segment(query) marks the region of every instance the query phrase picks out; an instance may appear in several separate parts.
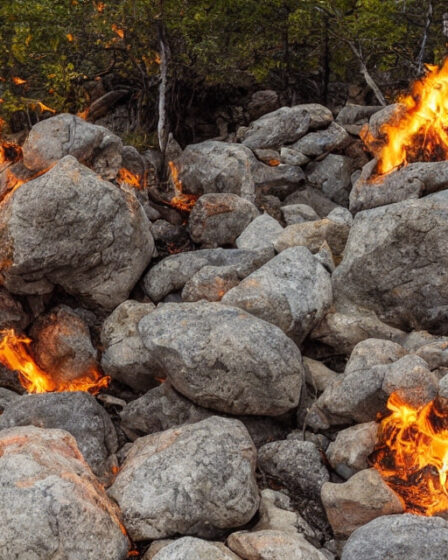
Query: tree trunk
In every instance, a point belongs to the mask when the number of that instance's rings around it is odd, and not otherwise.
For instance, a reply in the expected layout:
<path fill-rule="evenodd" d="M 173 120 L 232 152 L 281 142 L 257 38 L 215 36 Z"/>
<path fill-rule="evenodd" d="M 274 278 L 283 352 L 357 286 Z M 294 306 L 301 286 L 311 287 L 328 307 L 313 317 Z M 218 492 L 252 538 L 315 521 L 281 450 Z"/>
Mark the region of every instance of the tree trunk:
<path fill-rule="evenodd" d="M 159 102 L 158 107 L 159 111 L 158 126 L 158 136 L 159 146 L 163 156 L 165 155 L 168 140 L 169 130 L 169 125 L 167 111 L 168 72 L 169 61 L 170 57 L 170 52 L 168 44 L 166 40 L 165 32 L 163 22 L 159 20 L 158 25 L 159 44 L 160 56 L 160 74 L 159 97 Z"/>

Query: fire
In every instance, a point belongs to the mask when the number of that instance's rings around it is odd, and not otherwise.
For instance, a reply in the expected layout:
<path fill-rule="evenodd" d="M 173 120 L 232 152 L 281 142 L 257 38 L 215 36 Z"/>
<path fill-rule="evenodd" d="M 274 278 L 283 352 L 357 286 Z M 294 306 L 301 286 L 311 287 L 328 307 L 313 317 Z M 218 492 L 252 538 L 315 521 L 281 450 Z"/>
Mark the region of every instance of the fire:
<path fill-rule="evenodd" d="M 190 212 L 196 203 L 197 199 L 199 198 L 198 195 L 188 194 L 183 193 L 183 186 L 181 181 L 179 178 L 179 173 L 173 161 L 169 161 L 169 165 L 171 176 L 172 181 L 176 192 L 175 196 L 169 201 L 169 205 L 182 211 Z"/>
<path fill-rule="evenodd" d="M 93 394 L 98 393 L 100 389 L 107 387 L 111 378 L 103 376 L 95 369 L 87 372 L 81 377 L 69 380 L 64 379 L 56 372 L 48 373 L 41 369 L 36 363 L 29 352 L 28 348 L 32 340 L 26 336 L 22 335 L 17 335 L 13 329 L 9 329 L 0 332 L 3 337 L 0 343 L 0 362 L 9 369 L 18 372 L 20 382 L 25 389 L 30 393 L 60 392 L 63 391 L 87 391 Z"/>
<path fill-rule="evenodd" d="M 399 102 L 404 106 L 403 112 L 395 115 L 391 122 L 384 124 L 379 131 L 387 140 L 378 147 L 378 140 L 373 138 L 367 131 L 363 139 L 369 150 L 374 154 L 378 161 L 377 173 L 385 174 L 406 164 L 417 161 L 440 161 L 448 159 L 448 57 L 442 67 L 432 66 L 427 66 L 426 76 L 412 84 L 411 93 L 400 98 Z"/>
<path fill-rule="evenodd" d="M 144 188 L 146 180 L 144 176 L 143 179 L 140 175 L 132 173 L 132 172 L 125 168 L 121 168 L 118 173 L 117 178 L 118 183 L 125 183 L 138 189 Z"/>
<path fill-rule="evenodd" d="M 11 78 L 13 83 L 16 85 L 23 85 L 27 83 L 27 81 L 26 80 L 21 78 L 17 76 L 14 76 Z"/>
<path fill-rule="evenodd" d="M 122 39 L 124 39 L 125 33 L 123 29 L 118 27 L 116 24 L 112 24 L 111 29 Z"/>
<path fill-rule="evenodd" d="M 379 441 L 370 459 L 373 466 L 379 471 L 389 486 L 400 496 L 407 512 L 428 516 L 448 511 L 448 488 L 447 484 L 448 462 L 448 408 L 443 399 L 436 399 L 418 408 L 406 403 L 395 393 L 390 396 L 387 406 L 391 413 L 381 421 Z"/>

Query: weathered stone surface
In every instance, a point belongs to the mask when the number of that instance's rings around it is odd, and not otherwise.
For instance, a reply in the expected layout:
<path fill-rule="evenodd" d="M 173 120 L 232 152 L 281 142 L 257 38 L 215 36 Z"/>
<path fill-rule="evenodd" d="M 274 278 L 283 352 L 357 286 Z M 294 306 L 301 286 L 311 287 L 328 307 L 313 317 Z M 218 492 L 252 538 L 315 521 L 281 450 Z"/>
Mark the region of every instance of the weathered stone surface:
<path fill-rule="evenodd" d="M 308 441 L 290 440 L 284 440 L 266 444 L 259 449 L 258 461 L 259 467 L 263 472 L 281 482 L 293 495 L 308 498 L 319 499 L 322 485 L 329 480 L 329 474 L 323 463 L 322 456 L 314 443 Z"/>
<path fill-rule="evenodd" d="M 323 161 L 309 163 L 306 172 L 308 181 L 323 191 L 326 196 L 339 204 L 346 205 L 348 204 L 351 185 L 351 177 L 353 170 L 353 160 L 347 156 L 332 154 L 328 154 Z"/>
<path fill-rule="evenodd" d="M 254 149 L 253 151 L 257 158 L 264 163 L 275 166 L 281 163 L 280 158 L 280 154 L 277 150 L 271 149 L 262 148 L 260 149 Z"/>
<path fill-rule="evenodd" d="M 151 303 L 142 303 L 132 300 L 127 300 L 118 306 L 104 322 L 101 331 L 101 342 L 104 347 L 101 364 L 103 369 L 107 374 L 138 391 L 146 390 L 155 385 L 154 377 L 158 375 L 152 363 L 149 353 L 145 347 L 138 331 L 138 322 L 146 315 L 154 310 L 155 306 Z"/>
<path fill-rule="evenodd" d="M 352 302 L 375 312 L 381 320 L 403 330 L 426 329 L 439 334 L 447 334 L 448 298 L 447 268 L 448 247 L 444 241 L 448 233 L 448 197 L 446 191 L 418 200 L 411 200 L 359 213 L 355 218 L 344 254 L 344 259 L 333 275 L 333 286 L 338 300 Z"/>
<path fill-rule="evenodd" d="M 313 327 L 322 319 L 332 302 L 332 292 L 330 275 L 305 247 L 291 247 L 280 254 L 243 280 L 239 285 L 228 292 L 222 299 L 223 303 L 239 307 L 260 318 L 275 324 L 296 342 L 301 343 Z"/>
<path fill-rule="evenodd" d="M 13 402 L 19 398 L 20 398 L 20 395 L 19 395 L 13 391 L 0 387 L 0 414 Z"/>
<path fill-rule="evenodd" d="M 405 333 L 382 322 L 375 315 L 357 311 L 347 312 L 340 312 L 332 309 L 324 318 L 321 322 L 310 334 L 311 339 L 324 344 L 342 354 L 350 354 L 355 346 L 360 342 L 368 338 L 381 338 L 389 340 L 400 341 L 406 337 Z"/>
<path fill-rule="evenodd" d="M 334 209 L 328 214 L 327 218 L 337 223 L 344 224 L 350 227 L 353 225 L 353 217 L 350 211 L 343 207 L 339 207 Z"/>
<path fill-rule="evenodd" d="M 113 560 L 124 560 L 127 556 L 129 541 L 122 531 L 117 506 L 111 502 L 83 459 L 72 436 L 61 430 L 44 430 L 30 426 L 3 430 L 0 433 L 0 513 L 2 521 L 2 529 L 0 541 L 0 558 L 44 560 L 58 557 L 65 560 L 97 560 L 104 557 Z"/>
<path fill-rule="evenodd" d="M 253 532 L 239 532 L 231 534 L 228 538 L 227 542 L 228 546 L 244 560 L 326 560 L 326 557 L 317 549 L 308 542 L 302 535 L 279 531 L 271 530 L 265 530 Z"/>
<path fill-rule="evenodd" d="M 448 522 L 439 517 L 425 517 L 408 514 L 394 515 L 382 516 L 359 528 L 351 535 L 343 550 L 341 560 L 383 560 L 387 559 L 426 560 L 445 560 L 448 543 Z"/>
<path fill-rule="evenodd" d="M 143 178 L 146 168 L 145 161 L 142 156 L 134 146 L 127 145 L 123 147 L 121 152 L 122 156 L 122 167 L 130 171 L 134 174 L 141 178 Z"/>
<path fill-rule="evenodd" d="M 358 528 L 375 518 L 385 515 L 403 513 L 404 507 L 399 497 L 386 484 L 376 469 L 366 469 L 354 475 L 346 482 L 341 484 L 327 482 L 322 488 L 322 500 L 329 520 L 336 537 L 345 538 Z"/>
<path fill-rule="evenodd" d="M 278 236 L 274 243 L 274 246 L 277 252 L 281 252 L 288 248 L 296 246 L 305 246 L 313 253 L 317 253 L 326 240 L 332 252 L 336 256 L 341 256 L 344 250 L 350 230 L 350 228 L 347 224 L 333 221 L 328 218 L 323 219 L 310 222 L 306 222 L 292 225 L 285 228 L 282 234 Z"/>
<path fill-rule="evenodd" d="M 373 106 L 357 105 L 347 104 L 337 115 L 336 122 L 343 125 L 346 124 L 355 124 L 367 122 L 368 119 L 374 114 L 383 109 L 383 106 Z"/>
<path fill-rule="evenodd" d="M 384 131 L 382 131 L 382 127 L 386 122 L 390 125 L 397 125 L 401 117 L 406 110 L 405 104 L 396 103 L 385 107 L 375 113 L 370 117 L 368 127 L 368 132 L 372 137 L 373 139 L 380 140 L 384 139 Z"/>
<path fill-rule="evenodd" d="M 300 152 L 309 157 L 315 157 L 331 151 L 343 148 L 349 141 L 349 136 L 345 129 L 337 123 L 334 122 L 330 124 L 328 129 L 315 132 L 311 132 L 293 144 L 292 148 Z"/>
<path fill-rule="evenodd" d="M 91 395 L 85 392 L 62 392 L 60 393 L 50 393 L 25 395 L 13 400 L 0 417 L 0 430 L 17 426 L 24 426 L 33 425 L 40 428 L 65 430 L 75 438 L 79 449 L 95 474 L 105 480 L 111 475 L 111 469 L 107 461 L 110 455 L 116 452 L 118 445 L 115 429 L 108 414 Z"/>
<path fill-rule="evenodd" d="M 243 249 L 218 249 L 207 249 L 170 255 L 151 268 L 145 276 L 143 282 L 145 292 L 153 301 L 158 302 L 171 292 L 181 290 L 190 279 L 205 266 L 234 266 L 240 278 L 243 278 L 261 266 L 270 259 L 272 255 L 270 251 L 255 251 Z"/>
<path fill-rule="evenodd" d="M 448 186 L 448 162 L 443 161 L 439 162 L 424 162 L 412 163 L 383 177 L 374 177 L 375 162 L 369 162 L 363 169 L 350 194 L 350 210 L 355 213 L 360 211 L 411 199 L 417 199 L 425 195 L 444 189 Z"/>
<path fill-rule="evenodd" d="M 239 558 L 235 555 L 221 543 L 215 543 L 206 541 L 193 537 L 183 537 L 167 545 L 153 557 L 153 560 L 239 560 Z"/>
<path fill-rule="evenodd" d="M 258 210 L 254 204 L 232 193 L 210 193 L 200 197 L 196 203 L 190 214 L 188 224 L 191 237 L 193 241 L 200 244 L 205 247 L 216 247 L 222 245 L 233 245 L 236 239 L 244 230 L 252 220 L 256 218 L 259 214 Z"/>
<path fill-rule="evenodd" d="M 305 377 L 307 384 L 314 388 L 318 392 L 324 391 L 331 383 L 337 379 L 338 374 L 327 367 L 322 363 L 316 360 L 303 356 L 303 362 L 305 370 Z"/>
<path fill-rule="evenodd" d="M 252 123 L 245 131 L 242 139 L 242 143 L 252 149 L 263 148 L 278 148 L 286 144 L 290 144 L 296 141 L 307 133 L 309 129 L 313 130 L 325 127 L 333 121 L 333 117 L 330 110 L 318 104 L 307 104 L 290 107 L 283 107 L 273 112 L 267 114 Z"/>
<path fill-rule="evenodd" d="M 240 279 L 234 266 L 222 267 L 205 266 L 192 277 L 185 285 L 182 291 L 182 300 L 190 302 L 198 301 L 204 299 L 210 301 L 220 301 L 227 292 L 239 284 Z"/>
<path fill-rule="evenodd" d="M 296 346 L 280 329 L 237 308 L 209 302 L 166 304 L 142 319 L 139 325 L 140 334 L 152 358 L 177 390 L 198 405 L 233 414 L 279 415 L 297 406 L 302 382 L 303 370 L 300 352 Z"/>
<path fill-rule="evenodd" d="M 287 225 L 291 225 L 304 222 L 311 221 L 319 220 L 319 216 L 312 207 L 305 204 L 291 204 L 293 205 L 282 206 L 282 213 L 285 221 Z"/>
<path fill-rule="evenodd" d="M 367 458 L 373 451 L 377 440 L 378 426 L 377 422 L 370 422 L 359 424 L 341 431 L 338 433 L 334 442 L 330 443 L 326 453 L 329 461 L 331 465 L 340 476 L 347 479 L 357 472 L 368 468 Z"/>
<path fill-rule="evenodd" d="M 310 161 L 308 157 L 302 153 L 292 148 L 286 147 L 282 147 L 280 153 L 281 162 L 290 165 L 294 165 L 301 166 L 306 165 Z"/>
<path fill-rule="evenodd" d="M 24 310 L 21 304 L 17 301 L 4 289 L 0 287 L 0 330 L 11 328 L 18 330 L 23 330 L 29 324 L 29 316 Z"/>
<path fill-rule="evenodd" d="M 60 114 L 40 122 L 33 126 L 23 146 L 23 161 L 28 170 L 39 171 L 49 168 L 59 160 L 69 155 L 74 157 L 87 166 L 91 168 L 104 179 L 111 180 L 115 178 L 122 163 L 122 142 L 120 138 L 103 127 L 92 124 L 72 114 Z"/>
<path fill-rule="evenodd" d="M 15 294 L 49 294 L 57 284 L 67 292 L 82 299 L 87 304 L 111 309 L 126 299 L 150 260 L 153 252 L 153 242 L 149 227 L 149 222 L 142 208 L 132 193 L 125 193 L 117 187 L 101 179 L 93 172 L 80 164 L 72 156 L 66 156 L 48 172 L 18 188 L 0 207 L 0 251 L 1 271 L 6 289 Z"/>
<path fill-rule="evenodd" d="M 355 346 L 346 365 L 344 374 L 346 374 L 360 370 L 365 370 L 373 366 L 381 364 L 384 365 L 393 363 L 407 355 L 406 349 L 402 346 L 389 340 L 370 338 L 362 341 Z"/>
<path fill-rule="evenodd" d="M 236 245 L 238 249 L 257 250 L 270 250 L 273 257 L 275 253 L 273 243 L 276 238 L 283 230 L 283 228 L 277 220 L 272 218 L 269 214 L 265 213 L 258 216 L 248 225 L 236 240 Z"/>
<path fill-rule="evenodd" d="M 419 347 L 415 352 L 415 353 L 427 362 L 431 370 L 448 367 L 448 340 L 441 340 L 439 341 L 429 342 Z"/>
<path fill-rule="evenodd" d="M 30 335 L 33 341 L 32 346 L 33 356 L 38 364 L 44 371 L 52 373 L 53 378 L 64 383 L 83 376 L 97 369 L 97 352 L 93 347 L 88 326 L 73 310 L 65 306 L 59 306 L 46 314 L 40 315 L 31 328 Z"/>
<path fill-rule="evenodd" d="M 198 144 L 189 145 L 174 162 L 179 172 L 179 178 L 182 182 L 184 192 L 200 195 L 211 193 L 231 193 L 236 194 L 252 202 L 255 197 L 255 189 L 262 187 L 268 191 L 275 187 L 286 186 L 286 190 L 296 187 L 304 178 L 304 172 L 298 167 L 283 164 L 276 167 L 271 167 L 257 160 L 252 151 L 244 145 L 209 140 Z"/>
<path fill-rule="evenodd" d="M 322 218 L 326 217 L 333 209 L 338 207 L 338 205 L 325 196 L 318 190 L 310 186 L 308 186 L 303 189 L 298 190 L 286 197 L 283 206 L 294 204 L 306 204 L 313 208 L 318 215 Z"/>
<path fill-rule="evenodd" d="M 322 410 L 331 424 L 343 424 L 349 421 L 366 422 L 374 420 L 378 412 L 386 413 L 387 397 L 394 392 L 398 392 L 406 402 L 419 406 L 431 400 L 436 396 L 438 387 L 438 376 L 429 370 L 425 361 L 414 355 L 408 355 L 390 364 L 384 365 L 374 365 L 348 372 L 341 376 L 323 392 L 312 407 Z"/>
<path fill-rule="evenodd" d="M 227 529 L 243 525 L 249 521 L 258 509 L 259 497 L 255 477 L 256 451 L 247 431 L 239 421 L 216 417 L 212 417 L 198 423 L 177 428 L 141 438 L 134 443 L 109 493 L 118 503 L 123 513 L 124 521 L 131 538 L 136 541 L 161 538 L 178 534 L 208 537 L 218 536 Z"/>

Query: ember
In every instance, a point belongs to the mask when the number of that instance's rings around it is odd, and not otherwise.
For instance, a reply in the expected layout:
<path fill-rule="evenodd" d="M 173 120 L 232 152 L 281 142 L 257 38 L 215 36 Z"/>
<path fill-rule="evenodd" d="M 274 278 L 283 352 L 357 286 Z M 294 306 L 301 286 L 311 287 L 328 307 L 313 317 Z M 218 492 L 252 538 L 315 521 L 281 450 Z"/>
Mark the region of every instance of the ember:
<path fill-rule="evenodd" d="M 363 139 L 369 150 L 374 154 L 378 161 L 377 174 L 385 174 L 397 168 L 412 162 L 421 161 L 426 162 L 448 160 L 448 58 L 442 67 L 432 66 L 427 66 L 427 73 L 422 79 L 414 83 L 410 94 L 404 96 L 398 100 L 404 107 L 402 116 L 396 114 L 390 123 L 385 123 L 380 129 L 386 140 L 381 144 L 367 132 Z"/>
<path fill-rule="evenodd" d="M 175 165 L 174 162 L 170 161 L 169 164 L 171 174 L 171 178 L 176 192 L 176 194 L 168 203 L 169 205 L 182 211 L 189 212 L 195 205 L 199 195 L 187 194 L 183 193 L 183 186 L 181 181 L 179 178 L 179 174 L 178 170 Z"/>
<path fill-rule="evenodd" d="M 442 402 L 437 399 L 418 408 L 406 403 L 395 393 L 390 396 L 387 406 L 391 413 L 381 421 L 379 441 L 374 452 L 370 458 L 372 464 L 381 474 L 389 486 L 402 498 L 407 512 L 428 516 L 448 511 L 447 475 L 448 471 L 448 412 L 442 408 Z"/>
<path fill-rule="evenodd" d="M 4 336 L 0 343 L 0 362 L 7 368 L 18 372 L 20 382 L 25 389 L 30 393 L 60 392 L 63 391 L 87 391 L 94 394 L 98 393 L 100 389 L 108 386 L 110 378 L 101 375 L 99 371 L 95 370 L 88 371 L 84 376 L 67 380 L 58 375 L 58 372 L 49 373 L 44 371 L 36 364 L 29 351 L 28 347 L 32 341 L 28 337 L 18 335 L 11 329 L 0 332 Z"/>
<path fill-rule="evenodd" d="M 145 187 L 146 180 L 145 176 L 141 177 L 140 175 L 132 173 L 132 172 L 125 168 L 121 168 L 118 173 L 117 178 L 118 183 L 125 183 L 138 189 L 141 189 Z"/>

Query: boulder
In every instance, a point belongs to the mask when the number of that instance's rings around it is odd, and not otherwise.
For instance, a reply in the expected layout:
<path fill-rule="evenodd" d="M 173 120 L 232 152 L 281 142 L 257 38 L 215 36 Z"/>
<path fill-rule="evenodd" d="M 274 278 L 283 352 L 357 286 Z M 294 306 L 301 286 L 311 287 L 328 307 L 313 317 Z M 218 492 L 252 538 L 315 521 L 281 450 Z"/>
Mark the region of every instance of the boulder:
<path fill-rule="evenodd" d="M 50 294 L 56 285 L 89 305 L 112 309 L 126 299 L 151 259 L 153 251 L 153 242 L 149 227 L 149 222 L 142 208 L 132 193 L 124 192 L 117 187 L 99 178 L 97 174 L 80 164 L 72 156 L 66 156 L 45 174 L 22 185 L 0 206 L 0 250 L 1 272 L 6 289 L 15 294 Z"/>
<path fill-rule="evenodd" d="M 239 284 L 240 279 L 234 266 L 221 267 L 205 266 L 192 277 L 185 285 L 182 291 L 182 300 L 190 302 L 198 301 L 204 299 L 210 301 L 220 301 L 227 292 Z"/>
<path fill-rule="evenodd" d="M 155 306 L 151 303 L 142 303 L 132 300 L 127 300 L 118 306 L 104 321 L 101 332 L 101 341 L 103 348 L 101 364 L 103 369 L 107 374 L 137 391 L 142 391 L 154 387 L 157 374 L 148 351 L 145 347 L 138 331 L 138 322 L 146 315 L 154 310 Z"/>
<path fill-rule="evenodd" d="M 283 205 L 284 206 L 295 204 L 305 204 L 309 206 L 322 218 L 326 217 L 332 210 L 338 207 L 338 205 L 325 196 L 323 193 L 311 186 L 306 186 L 304 189 L 298 190 L 285 198 Z"/>
<path fill-rule="evenodd" d="M 34 322 L 30 331 L 30 335 L 33 341 L 32 346 L 32 353 L 38 365 L 46 372 L 51 373 L 53 379 L 63 382 L 69 382 L 74 379 L 84 376 L 98 369 L 97 360 L 97 352 L 92 344 L 89 328 L 82 318 L 71 309 L 65 306 L 60 306 L 41 316 Z"/>
<path fill-rule="evenodd" d="M 245 560 L 327 560 L 327 557 L 307 541 L 302 535 L 289 533 L 276 530 L 263 530 L 254 532 L 239 532 L 231 534 L 227 539 L 227 543 L 230 549 L 237 553 L 239 557 Z"/>
<path fill-rule="evenodd" d="M 126 560 L 130 544 L 120 520 L 118 507 L 106 496 L 103 488 L 92 473 L 78 450 L 74 438 L 63 430 L 45 430 L 30 426 L 1 430 L 0 435 L 0 511 L 2 522 L 2 530 L 0 542 L 0 558 L 44 560 L 58 557 L 65 560 L 97 560 L 104 557 L 110 560 Z"/>
<path fill-rule="evenodd" d="M 283 228 L 277 220 L 272 218 L 269 214 L 265 213 L 256 217 L 251 222 L 243 231 L 240 236 L 236 239 L 236 245 L 238 249 L 255 250 L 270 250 L 273 257 L 275 253 L 273 243 L 276 238 L 283 230 Z"/>
<path fill-rule="evenodd" d="M 198 405 L 233 414 L 279 415 L 297 406 L 303 378 L 303 369 L 300 352 L 296 346 L 280 329 L 237 308 L 218 303 L 198 302 L 178 304 L 164 304 L 139 322 L 139 331 L 145 345 L 155 363 L 178 391 Z"/>
<path fill-rule="evenodd" d="M 408 514 L 402 515 L 384 515 L 357 529 L 350 537 L 343 549 L 341 560 L 380 560 L 406 558 L 406 560 L 445 560 L 448 543 L 448 522 L 439 517 L 425 517 Z"/>
<path fill-rule="evenodd" d="M 75 157 L 81 163 L 91 168 L 96 173 L 106 180 L 114 180 L 122 163 L 122 142 L 120 138 L 104 127 L 92 124 L 72 114 L 61 114 L 41 121 L 33 126 L 23 146 L 23 162 L 28 169 L 38 172 L 49 168 L 68 155 Z"/>
<path fill-rule="evenodd" d="M 271 251 L 255 251 L 244 249 L 229 249 L 217 248 L 215 249 L 205 249 L 171 255 L 165 258 L 150 269 L 143 278 L 143 287 L 145 292 L 153 301 L 158 302 L 171 292 L 181 290 L 190 279 L 205 266 L 224 267 L 233 266 L 241 279 L 248 275 L 269 260 L 272 256 Z"/>
<path fill-rule="evenodd" d="M 347 538 L 352 532 L 373 519 L 386 515 L 403 513 L 404 507 L 400 498 L 386 484 L 377 470 L 373 469 L 366 469 L 354 475 L 346 482 L 341 484 L 326 482 L 322 488 L 322 502 L 336 538 Z"/>
<path fill-rule="evenodd" d="M 226 293 L 222 300 L 223 303 L 239 307 L 252 314 L 276 325 L 280 328 L 298 344 L 302 342 L 313 327 L 319 323 L 332 303 L 332 292 L 330 275 L 305 247 L 291 247 L 275 257 L 245 279 L 237 286 Z"/>
<path fill-rule="evenodd" d="M 448 334 L 448 285 L 446 281 L 448 273 L 448 247 L 444 241 L 448 233 L 448 194 L 444 192 L 417 200 L 411 200 L 362 212 L 356 216 L 350 233 L 342 262 L 333 274 L 333 284 L 336 299 L 342 304 L 353 302 L 361 307 L 375 312 L 382 321 L 402 330 L 426 329 L 439 334 Z"/>
<path fill-rule="evenodd" d="M 319 220 L 319 216 L 312 207 L 305 204 L 290 204 L 292 205 L 283 206 L 281 211 L 284 219 L 287 225 L 291 225 L 304 222 L 311 221 Z"/>
<path fill-rule="evenodd" d="M 383 106 L 368 106 L 362 105 L 348 104 L 341 109 L 337 116 L 336 122 L 342 125 L 361 124 L 367 122 L 369 118 L 376 113 L 383 109 Z"/>
<path fill-rule="evenodd" d="M 338 378 L 338 374 L 327 367 L 322 363 L 316 360 L 304 356 L 303 361 L 305 372 L 305 377 L 306 383 L 312 387 L 317 392 L 322 392 L 334 381 Z"/>
<path fill-rule="evenodd" d="M 104 481 L 111 477 L 111 465 L 108 461 L 110 456 L 117 451 L 118 445 L 115 429 L 109 416 L 103 407 L 89 394 L 85 392 L 61 392 L 59 393 L 49 393 L 25 395 L 13 400 L 6 408 L 0 418 L 0 430 L 21 426 L 35 426 L 39 428 L 64 430 L 69 433 L 75 438 L 78 448 L 94 473 Z"/>
<path fill-rule="evenodd" d="M 152 560 L 239 560 L 239 557 L 235 556 L 232 552 L 221 543 L 216 543 L 210 542 L 193 537 L 183 537 L 172 542 L 163 547 L 158 553 L 152 556 Z"/>
<path fill-rule="evenodd" d="M 303 166 L 307 164 L 310 160 L 308 157 L 299 151 L 289 147 L 282 147 L 280 152 L 280 156 L 281 162 L 288 165 L 292 165 Z"/>
<path fill-rule="evenodd" d="M 118 503 L 123 514 L 125 525 L 132 539 L 136 541 L 162 538 L 179 534 L 210 538 L 220 536 L 225 530 L 243 525 L 251 519 L 258 509 L 259 498 L 255 475 L 256 451 L 247 431 L 239 421 L 216 417 L 212 417 L 192 425 L 184 426 L 141 438 L 134 443 L 109 493 Z"/>
<path fill-rule="evenodd" d="M 273 112 L 264 115 L 260 118 L 252 123 L 244 132 L 242 139 L 242 143 L 246 146 L 252 149 L 265 148 L 278 148 L 286 144 L 290 144 L 296 141 L 307 133 L 309 129 L 314 130 L 326 127 L 334 120 L 330 110 L 318 104 L 306 104 L 292 107 L 283 107 Z"/>
<path fill-rule="evenodd" d="M 300 152 L 309 157 L 316 157 L 335 150 L 338 150 L 346 146 L 349 142 L 350 136 L 343 127 L 333 121 L 327 129 L 308 133 L 292 145 L 292 148 Z"/>
<path fill-rule="evenodd" d="M 254 204 L 232 193 L 212 193 L 201 196 L 196 203 L 190 214 L 188 223 L 191 239 L 204 247 L 216 247 L 222 245 L 234 245 L 236 239 L 244 230 L 259 214 L 258 210 Z"/>
<path fill-rule="evenodd" d="M 13 298 L 11 294 L 4 289 L 0 287 L 0 330 L 3 330 L 11 328 L 20 331 L 26 328 L 29 322 L 29 316 L 24 310 L 20 302 Z"/>
<path fill-rule="evenodd" d="M 306 173 L 308 181 L 313 185 L 318 188 L 331 200 L 344 206 L 348 205 L 350 189 L 351 189 L 351 177 L 353 170 L 353 160 L 346 156 L 333 154 L 329 154 L 321 161 L 311 163 L 307 166 Z"/>

